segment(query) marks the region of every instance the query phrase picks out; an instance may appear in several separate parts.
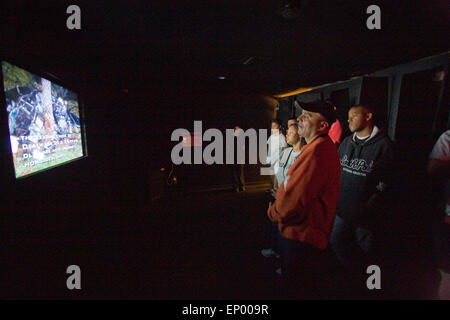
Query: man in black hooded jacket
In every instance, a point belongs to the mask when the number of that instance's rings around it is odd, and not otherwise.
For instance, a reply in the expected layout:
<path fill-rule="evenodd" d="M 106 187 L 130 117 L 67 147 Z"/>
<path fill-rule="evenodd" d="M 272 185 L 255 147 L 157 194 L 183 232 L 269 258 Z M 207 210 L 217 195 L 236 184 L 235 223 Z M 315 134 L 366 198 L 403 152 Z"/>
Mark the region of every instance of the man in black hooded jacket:
<path fill-rule="evenodd" d="M 365 258 L 377 251 L 380 238 L 389 232 L 383 229 L 387 227 L 388 216 L 384 209 L 386 201 L 386 191 L 390 185 L 391 169 L 393 158 L 393 149 L 391 140 L 374 124 L 374 113 L 370 107 L 365 105 L 358 105 L 351 108 L 348 113 L 349 130 L 354 134 L 345 138 L 339 147 L 339 156 L 341 164 L 341 179 L 340 192 L 331 239 L 331 246 L 340 262 L 345 265 L 361 264 L 365 262 Z"/>

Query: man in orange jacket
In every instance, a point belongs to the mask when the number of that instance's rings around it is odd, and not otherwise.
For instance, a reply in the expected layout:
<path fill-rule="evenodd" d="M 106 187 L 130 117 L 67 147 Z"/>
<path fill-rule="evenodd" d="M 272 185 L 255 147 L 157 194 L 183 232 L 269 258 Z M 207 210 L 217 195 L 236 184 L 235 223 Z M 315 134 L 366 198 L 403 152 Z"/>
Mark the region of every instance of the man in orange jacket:
<path fill-rule="evenodd" d="M 281 235 L 280 244 L 283 260 L 283 275 L 287 280 L 289 296 L 298 298 L 317 297 L 316 279 L 318 267 L 328 245 L 339 195 L 340 175 L 341 168 L 336 147 L 328 135 L 331 124 L 336 120 L 334 106 L 330 103 L 319 99 L 313 102 L 300 104 L 303 113 L 298 117 L 299 135 L 305 138 L 307 144 L 302 148 L 301 153 L 289 170 L 276 195 L 276 201 L 268 208 L 268 215 L 271 220 L 278 223 L 278 227 Z"/>

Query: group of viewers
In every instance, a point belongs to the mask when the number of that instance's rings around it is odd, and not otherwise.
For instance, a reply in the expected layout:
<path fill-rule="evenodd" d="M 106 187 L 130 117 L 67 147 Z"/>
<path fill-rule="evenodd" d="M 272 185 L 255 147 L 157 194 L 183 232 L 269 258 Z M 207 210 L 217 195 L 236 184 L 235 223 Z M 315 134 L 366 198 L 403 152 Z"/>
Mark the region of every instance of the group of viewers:
<path fill-rule="evenodd" d="M 329 131 L 338 123 L 335 112 L 336 109 L 330 101 L 319 100 L 309 103 L 295 103 L 302 111 L 300 117 L 289 119 L 286 137 L 280 132 L 281 124 L 276 120 L 272 121 L 272 134 L 268 141 L 269 147 L 268 159 L 275 173 L 272 180 L 272 200 L 266 213 L 272 222 L 273 246 L 260 252 L 266 257 L 275 257 L 281 261 L 281 267 L 276 270 L 286 281 L 289 294 L 294 297 L 319 297 L 320 293 L 317 284 L 320 277 L 320 271 L 331 252 L 341 266 L 365 266 L 381 263 L 383 252 L 383 240 L 387 234 L 387 214 L 385 210 L 393 175 L 394 147 L 390 139 L 374 122 L 375 112 L 369 105 L 357 105 L 348 110 L 348 125 L 352 134 L 340 142 L 341 129 L 335 130 Z M 447 188 L 450 175 L 450 130 L 447 130 L 438 140 L 430 156 L 429 173 L 447 179 Z M 442 216 L 443 224 L 445 214 L 450 215 L 448 187 L 444 201 L 446 207 Z"/>

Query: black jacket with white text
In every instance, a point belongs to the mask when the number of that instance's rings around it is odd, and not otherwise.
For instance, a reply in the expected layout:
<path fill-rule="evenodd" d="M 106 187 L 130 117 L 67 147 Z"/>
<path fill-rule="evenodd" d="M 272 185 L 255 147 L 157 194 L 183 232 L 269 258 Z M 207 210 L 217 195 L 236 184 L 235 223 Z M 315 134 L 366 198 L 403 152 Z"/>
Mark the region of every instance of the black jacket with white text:
<path fill-rule="evenodd" d="M 346 137 L 339 147 L 339 156 L 341 164 L 341 182 L 339 199 L 336 214 L 342 218 L 358 226 L 369 228 L 372 211 L 367 208 L 368 201 L 374 193 L 384 194 L 391 183 L 391 172 L 394 155 L 392 143 L 387 135 L 374 126 L 371 134 L 369 138 L 363 142 L 359 142 L 355 139 L 356 134 Z"/>

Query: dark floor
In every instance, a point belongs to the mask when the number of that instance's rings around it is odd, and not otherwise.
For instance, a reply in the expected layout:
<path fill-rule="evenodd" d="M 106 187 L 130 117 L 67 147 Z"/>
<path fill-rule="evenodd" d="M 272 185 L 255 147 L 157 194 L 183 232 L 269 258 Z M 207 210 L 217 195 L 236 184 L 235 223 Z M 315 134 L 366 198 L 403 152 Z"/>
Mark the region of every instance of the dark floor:
<path fill-rule="evenodd" d="M 270 244 L 270 225 L 266 213 L 268 184 L 251 182 L 245 192 L 237 193 L 224 189 L 199 189 L 195 192 L 169 192 L 162 198 L 142 206 L 138 199 L 130 198 L 126 201 L 118 196 L 117 201 L 102 199 L 101 192 L 95 197 L 104 207 L 93 213 L 89 201 L 81 202 L 74 206 L 67 207 L 70 212 L 57 212 L 61 205 L 46 208 L 49 216 L 33 224 L 42 226 L 43 233 L 26 230 L 27 226 L 17 226 L 3 235 L 3 258 L 2 298 L 11 299 L 53 298 L 122 299 L 248 299 L 262 300 L 284 299 L 280 278 L 275 273 L 276 261 L 264 258 L 259 251 Z M 435 285 L 434 270 L 426 271 L 418 261 L 407 260 L 401 264 L 408 267 L 404 270 L 399 270 L 397 264 L 383 279 L 383 288 L 389 287 L 386 282 L 396 283 L 392 298 L 433 298 Z M 381 293 L 353 290 L 350 285 L 360 280 L 364 287 L 366 277 L 362 271 L 355 277 L 348 273 L 346 277 L 341 275 L 338 268 L 330 265 L 329 272 L 324 278 L 324 299 L 369 299 L 388 298 Z M 80 266 L 82 273 L 82 291 L 67 291 L 65 269 L 72 264 Z M 46 224 L 46 219 L 54 219 L 59 214 L 61 224 L 65 224 L 64 235 L 50 229 Z M 26 214 L 25 203 L 15 210 L 16 218 Z M 96 208 L 103 207 L 96 202 Z"/>

